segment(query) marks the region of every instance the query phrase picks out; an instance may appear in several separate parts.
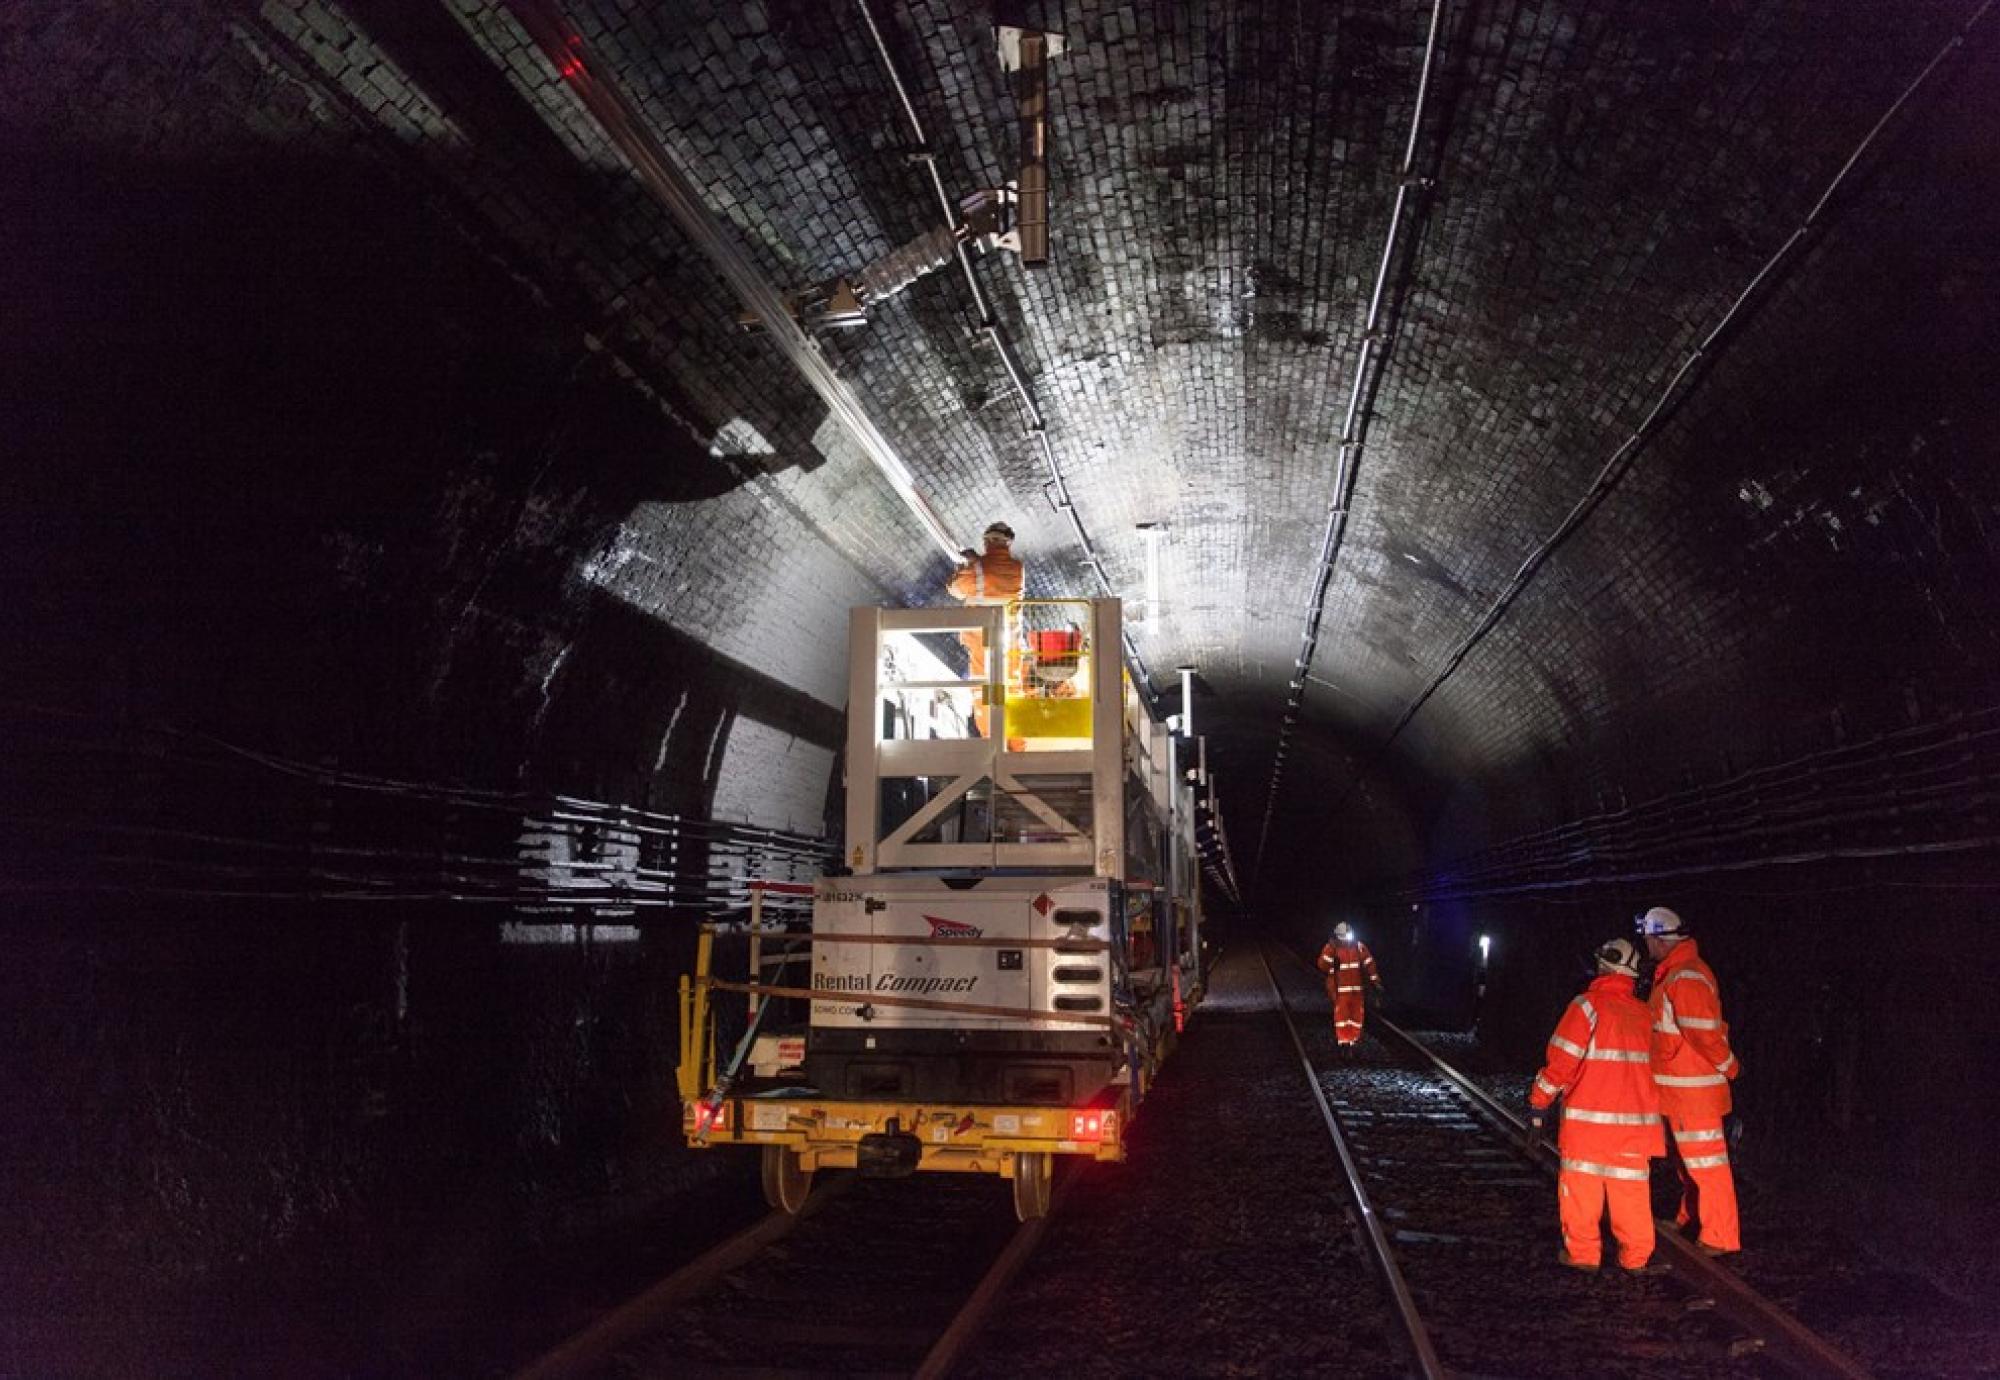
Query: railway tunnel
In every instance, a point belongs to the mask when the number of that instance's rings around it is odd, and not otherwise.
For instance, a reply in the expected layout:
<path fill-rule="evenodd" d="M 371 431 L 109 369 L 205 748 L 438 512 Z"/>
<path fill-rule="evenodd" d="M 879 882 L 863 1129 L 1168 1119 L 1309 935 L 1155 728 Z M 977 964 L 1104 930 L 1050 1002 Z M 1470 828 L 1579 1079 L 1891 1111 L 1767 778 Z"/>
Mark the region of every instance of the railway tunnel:
<path fill-rule="evenodd" d="M 741 911 L 748 879 L 804 882 L 840 864 L 850 607 L 941 604 L 958 549 L 1009 523 L 1032 597 L 1122 599 L 1126 673 L 1204 754 L 1206 902 L 1224 958 L 1357 926 L 1381 959 L 1395 1014 L 1526 1080 L 1593 947 L 1657 904 L 1685 915 L 1723 980 L 1739 1052 L 1745 1189 L 1835 1232 L 1853 1270 L 1939 1309 L 1992 1307 L 1995 894 L 2000 713 L 2000 19 L 1974 0 L 1884 6 L 1575 4 L 1562 1 L 1091 3 L 511 0 L 21 0 L 0 9 L 5 618 L 5 1182 L 17 1227 L 0 1250 L 8 1371 L 488 1372 L 516 1364 L 602 1285 L 699 1250 L 755 1195 L 754 1169 L 681 1140 L 675 994 L 703 920 Z M 1210 1046 L 1165 1103 L 1191 1119 L 1231 1096 L 1232 1061 Z"/>

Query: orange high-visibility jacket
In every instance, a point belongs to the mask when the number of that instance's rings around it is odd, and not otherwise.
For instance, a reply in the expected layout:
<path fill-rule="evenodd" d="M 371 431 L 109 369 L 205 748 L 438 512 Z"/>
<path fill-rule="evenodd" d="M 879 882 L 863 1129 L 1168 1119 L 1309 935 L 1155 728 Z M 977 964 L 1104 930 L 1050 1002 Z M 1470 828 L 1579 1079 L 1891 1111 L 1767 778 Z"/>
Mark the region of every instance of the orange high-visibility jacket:
<path fill-rule="evenodd" d="M 1690 1118 L 1716 1119 L 1729 1112 L 1733 1103 L 1729 1086 L 1742 1067 L 1730 1047 L 1715 974 L 1699 956 L 1695 939 L 1684 939 L 1670 951 L 1655 970 L 1651 994 L 1652 1031 L 1651 1044 L 1652 1070 L 1663 1113 Z"/>
<path fill-rule="evenodd" d="M 1545 1109 L 1560 1095 L 1565 1099 L 1557 1146 L 1565 1167 L 1616 1178 L 1647 1178 L 1642 1159 L 1665 1155 L 1659 1098 L 1651 1076 L 1649 1041 L 1651 1021 L 1647 1006 L 1635 997 L 1635 979 L 1621 974 L 1600 974 L 1566 1009 L 1548 1043 L 1545 1062 L 1530 1090 L 1530 1105 Z"/>
<path fill-rule="evenodd" d="M 1023 564 L 1006 549 L 993 549 L 969 560 L 955 571 L 949 583 L 949 592 L 961 601 L 974 604 L 1000 604 L 1010 602 L 1021 597 L 1024 581 Z"/>
<path fill-rule="evenodd" d="M 1366 983 L 1379 983 L 1379 976 L 1374 958 L 1365 943 L 1357 942 L 1351 945 L 1340 945 L 1330 942 L 1324 945 L 1316 965 L 1326 975 L 1326 986 L 1330 997 L 1345 992 L 1360 993 Z"/>

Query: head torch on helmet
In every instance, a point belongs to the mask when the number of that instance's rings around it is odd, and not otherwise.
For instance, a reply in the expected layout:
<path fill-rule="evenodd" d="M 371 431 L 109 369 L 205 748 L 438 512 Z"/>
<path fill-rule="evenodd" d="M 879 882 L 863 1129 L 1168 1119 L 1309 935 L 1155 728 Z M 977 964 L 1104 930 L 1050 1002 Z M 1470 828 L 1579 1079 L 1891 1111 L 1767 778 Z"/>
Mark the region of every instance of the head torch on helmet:
<path fill-rule="evenodd" d="M 1635 919 L 1635 928 L 1640 935 L 1647 937 L 1676 937 L 1685 935 L 1687 931 L 1681 917 L 1674 911 L 1665 907 L 1653 907 Z"/>

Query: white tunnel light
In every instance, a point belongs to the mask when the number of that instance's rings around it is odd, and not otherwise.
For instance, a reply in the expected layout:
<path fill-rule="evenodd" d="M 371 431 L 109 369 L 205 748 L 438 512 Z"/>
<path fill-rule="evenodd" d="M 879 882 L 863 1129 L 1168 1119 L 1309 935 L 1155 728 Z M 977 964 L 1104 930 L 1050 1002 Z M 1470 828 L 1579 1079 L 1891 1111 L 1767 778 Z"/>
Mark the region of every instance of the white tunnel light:
<path fill-rule="evenodd" d="M 1491 942 L 1491 936 L 1482 933 L 1478 938 L 1478 945 L 1482 964 L 1490 958 Z"/>
<path fill-rule="evenodd" d="M 1144 587 L 1144 624 L 1155 627 L 1160 617 L 1161 591 L 1161 562 L 1160 545 L 1166 529 L 1162 523 L 1138 523 L 1138 528 L 1144 543 L 1145 556 Z"/>

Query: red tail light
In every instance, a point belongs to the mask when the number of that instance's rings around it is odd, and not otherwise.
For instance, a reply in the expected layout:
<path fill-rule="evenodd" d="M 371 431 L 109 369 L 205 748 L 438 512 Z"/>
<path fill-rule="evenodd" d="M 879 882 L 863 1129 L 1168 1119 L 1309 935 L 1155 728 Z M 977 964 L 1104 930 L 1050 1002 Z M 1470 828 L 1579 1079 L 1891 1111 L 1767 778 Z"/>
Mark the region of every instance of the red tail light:
<path fill-rule="evenodd" d="M 1086 1110 L 1072 1113 L 1072 1127 L 1069 1139 L 1084 1142 L 1100 1142 L 1108 1136 L 1115 1135 L 1116 1113 L 1099 1110 Z"/>
<path fill-rule="evenodd" d="M 728 1129 L 728 1107 L 726 1103 L 703 1100 L 695 1104 L 693 1115 L 695 1136 L 704 1136 L 712 1130 L 718 1131 Z"/>

